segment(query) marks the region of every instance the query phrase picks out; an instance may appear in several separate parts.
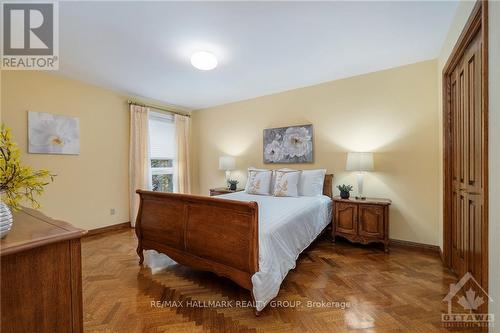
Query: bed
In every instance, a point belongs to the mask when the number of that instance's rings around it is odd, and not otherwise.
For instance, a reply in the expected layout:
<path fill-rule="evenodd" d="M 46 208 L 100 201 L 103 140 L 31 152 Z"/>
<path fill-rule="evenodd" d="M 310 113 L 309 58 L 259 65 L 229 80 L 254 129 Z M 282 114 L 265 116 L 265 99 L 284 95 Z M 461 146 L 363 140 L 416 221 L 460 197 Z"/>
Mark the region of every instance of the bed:
<path fill-rule="evenodd" d="M 323 196 L 309 197 L 279 197 L 255 195 L 240 192 L 214 197 L 155 192 L 138 190 L 140 197 L 140 206 L 135 228 L 138 240 L 137 253 L 142 265 L 144 258 L 142 251 L 152 249 L 167 255 L 178 263 L 225 276 L 251 292 L 257 314 L 278 294 L 281 283 L 290 269 L 294 269 L 297 256 L 313 242 L 331 221 L 332 215 L 332 185 L 333 175 L 326 175 L 323 188 Z"/>

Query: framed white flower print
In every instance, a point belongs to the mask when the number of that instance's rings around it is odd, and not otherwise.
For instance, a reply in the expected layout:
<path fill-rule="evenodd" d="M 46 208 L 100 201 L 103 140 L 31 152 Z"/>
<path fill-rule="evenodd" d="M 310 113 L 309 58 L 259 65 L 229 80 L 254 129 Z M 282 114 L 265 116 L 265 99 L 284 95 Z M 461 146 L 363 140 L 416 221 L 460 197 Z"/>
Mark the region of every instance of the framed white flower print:
<path fill-rule="evenodd" d="M 299 126 L 294 126 L 268 129 L 264 129 L 263 142 L 263 147 L 264 163 L 313 163 L 313 130 L 312 125 L 303 125 Z"/>
<path fill-rule="evenodd" d="M 79 122 L 78 118 L 47 113 L 35 112 L 28 112 L 28 153 L 53 154 L 65 154 L 76 155 L 80 153 L 80 143 Z"/>

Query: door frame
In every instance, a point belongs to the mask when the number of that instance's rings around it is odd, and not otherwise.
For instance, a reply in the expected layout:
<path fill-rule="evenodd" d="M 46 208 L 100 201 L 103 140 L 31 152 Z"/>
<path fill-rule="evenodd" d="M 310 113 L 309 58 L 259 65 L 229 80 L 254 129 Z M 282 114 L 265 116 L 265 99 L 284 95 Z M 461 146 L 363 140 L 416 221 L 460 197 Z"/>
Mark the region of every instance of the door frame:
<path fill-rule="evenodd" d="M 450 76 L 469 45 L 480 29 L 482 34 L 482 75 L 481 104 L 482 104 L 484 136 L 482 142 L 482 153 L 484 157 L 483 169 L 484 199 L 483 208 L 484 210 L 482 228 L 483 241 L 482 244 L 483 262 L 481 263 L 482 277 L 482 281 L 479 281 L 485 291 L 488 291 L 488 206 L 489 199 L 488 196 L 488 4 L 487 0 L 478 0 L 475 5 L 469 18 L 442 72 L 443 108 L 443 262 L 449 267 L 451 267 L 451 261 L 452 239 L 451 235 L 452 215 L 452 144 L 451 89 Z"/>

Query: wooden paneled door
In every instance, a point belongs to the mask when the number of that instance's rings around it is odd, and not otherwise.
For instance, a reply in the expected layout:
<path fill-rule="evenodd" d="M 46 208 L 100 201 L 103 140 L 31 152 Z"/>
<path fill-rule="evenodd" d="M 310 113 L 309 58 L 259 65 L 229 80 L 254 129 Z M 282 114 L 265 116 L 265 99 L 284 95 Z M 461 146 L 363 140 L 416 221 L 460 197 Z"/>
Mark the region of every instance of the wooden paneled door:
<path fill-rule="evenodd" d="M 481 229 L 484 194 L 484 189 L 482 182 L 482 167 L 484 159 L 481 146 L 483 137 L 481 97 L 481 35 L 479 31 L 466 50 L 460 62 L 452 73 L 451 78 L 451 93 L 450 98 L 451 106 L 453 159 L 452 180 L 452 192 L 453 200 L 451 232 L 452 238 L 452 269 L 460 276 L 466 273 L 475 263 L 472 259 L 481 252 L 477 243 L 482 241 Z M 478 275 L 480 279 L 480 271 L 476 270 Z"/>
<path fill-rule="evenodd" d="M 335 213 L 335 220 L 338 221 L 336 227 L 337 231 L 341 232 L 346 234 L 357 235 L 358 231 L 358 210 L 357 205 L 348 203 L 338 203 L 338 207 Z"/>
<path fill-rule="evenodd" d="M 444 168 L 445 182 L 444 195 L 444 259 L 451 269 L 460 277 L 469 271 L 486 291 L 487 289 L 488 260 L 487 243 L 488 235 L 487 204 L 487 181 L 488 177 L 487 162 L 487 33 L 487 23 L 486 2 L 479 1 L 476 6 L 461 37 L 450 58 L 443 74 L 444 92 Z"/>
<path fill-rule="evenodd" d="M 375 237 L 383 239 L 384 237 L 384 218 L 385 220 L 384 208 L 383 206 L 375 205 L 365 205 L 359 204 L 359 224 L 358 226 L 359 230 L 358 232 L 360 236 Z"/>

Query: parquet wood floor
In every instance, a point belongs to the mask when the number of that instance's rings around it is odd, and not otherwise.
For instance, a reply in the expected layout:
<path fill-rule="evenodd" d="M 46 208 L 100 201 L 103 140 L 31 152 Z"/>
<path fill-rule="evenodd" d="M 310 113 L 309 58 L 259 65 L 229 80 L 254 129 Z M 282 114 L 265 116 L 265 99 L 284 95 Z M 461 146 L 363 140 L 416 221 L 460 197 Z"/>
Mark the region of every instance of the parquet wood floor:
<path fill-rule="evenodd" d="M 132 229 L 85 238 L 82 247 L 84 313 L 85 332 L 329 332 L 420 332 L 425 333 L 443 331 L 440 314 L 446 310 L 446 304 L 441 301 L 449 289 L 449 284 L 455 282 L 455 277 L 444 268 L 437 256 L 394 247 L 388 255 L 376 246 L 361 246 L 339 242 L 334 247 L 327 236 L 320 239 L 299 257 L 297 267 L 289 273 L 283 284 L 274 307 L 268 307 L 256 318 L 251 307 L 235 307 L 237 300 L 250 301 L 249 293 L 228 280 L 210 273 L 197 271 L 177 264 L 164 255 L 151 251 L 146 251 L 144 267 L 139 266 L 135 251 L 136 239 Z M 176 301 L 178 306 L 151 306 L 156 301 Z M 320 304 L 324 301 L 348 302 L 349 307 L 342 309 L 340 304 Z M 233 302 L 231 307 L 222 307 L 222 301 Z M 308 307 L 308 301 L 320 302 L 314 307 Z M 296 307 L 286 307 L 278 301 L 287 302 Z"/>

